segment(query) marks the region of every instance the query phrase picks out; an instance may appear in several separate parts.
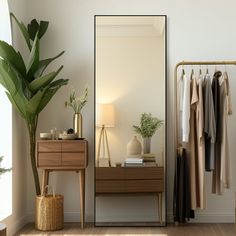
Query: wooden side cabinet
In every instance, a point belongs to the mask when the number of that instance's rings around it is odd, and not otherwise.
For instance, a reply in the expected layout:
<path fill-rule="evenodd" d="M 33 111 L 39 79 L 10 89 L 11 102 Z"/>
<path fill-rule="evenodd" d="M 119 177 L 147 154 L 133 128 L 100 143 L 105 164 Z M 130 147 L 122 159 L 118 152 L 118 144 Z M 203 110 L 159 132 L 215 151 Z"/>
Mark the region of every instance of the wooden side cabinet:
<path fill-rule="evenodd" d="M 111 194 L 152 194 L 157 195 L 158 205 L 158 210 L 159 220 L 162 224 L 162 194 L 165 190 L 164 189 L 164 167 L 153 166 L 155 167 L 96 167 L 96 187 L 95 189 L 96 195 Z"/>
<path fill-rule="evenodd" d="M 53 171 L 76 171 L 80 176 L 79 180 L 80 184 L 80 214 L 81 228 L 85 227 L 84 226 L 84 217 L 85 195 L 85 168 L 87 167 L 88 159 L 88 144 L 86 140 L 41 140 L 37 142 L 37 167 L 43 169 L 42 184 L 41 191 L 44 191 L 46 185 L 48 185 L 49 179 L 49 173 Z"/>

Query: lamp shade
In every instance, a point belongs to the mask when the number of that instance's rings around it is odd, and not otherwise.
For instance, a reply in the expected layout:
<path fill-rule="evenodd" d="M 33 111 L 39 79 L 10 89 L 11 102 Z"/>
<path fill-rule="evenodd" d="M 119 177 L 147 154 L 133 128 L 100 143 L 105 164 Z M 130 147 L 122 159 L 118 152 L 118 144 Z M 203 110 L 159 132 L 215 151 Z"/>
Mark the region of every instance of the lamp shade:
<path fill-rule="evenodd" d="M 106 127 L 114 127 L 115 125 L 115 115 L 114 108 L 113 104 L 97 104 L 96 111 L 96 125 L 99 127 L 105 126 Z"/>

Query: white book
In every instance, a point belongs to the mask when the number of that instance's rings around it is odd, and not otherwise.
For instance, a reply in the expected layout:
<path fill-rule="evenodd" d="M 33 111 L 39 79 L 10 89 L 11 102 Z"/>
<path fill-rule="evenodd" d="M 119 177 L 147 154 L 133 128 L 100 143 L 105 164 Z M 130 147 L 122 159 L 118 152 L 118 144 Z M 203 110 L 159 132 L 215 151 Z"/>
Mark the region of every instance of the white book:
<path fill-rule="evenodd" d="M 143 159 L 141 158 L 126 158 L 125 161 L 125 163 L 143 163 Z"/>

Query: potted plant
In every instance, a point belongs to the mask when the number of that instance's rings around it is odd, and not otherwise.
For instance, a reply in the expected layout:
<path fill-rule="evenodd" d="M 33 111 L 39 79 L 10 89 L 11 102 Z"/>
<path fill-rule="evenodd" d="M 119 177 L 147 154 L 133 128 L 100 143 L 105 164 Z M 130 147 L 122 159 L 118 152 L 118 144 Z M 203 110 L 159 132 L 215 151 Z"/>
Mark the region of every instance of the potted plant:
<path fill-rule="evenodd" d="M 140 126 L 134 125 L 133 126 L 134 129 L 136 133 L 140 134 L 142 136 L 143 144 L 143 154 L 148 153 L 150 153 L 151 149 L 151 138 L 154 134 L 161 126 L 163 123 L 164 122 L 156 117 L 153 117 L 151 113 L 143 113 L 142 115 L 141 113 Z"/>
<path fill-rule="evenodd" d="M 70 107 L 72 108 L 74 112 L 73 121 L 73 126 L 74 132 L 77 136 L 78 138 L 82 138 L 82 117 L 81 111 L 83 107 L 84 107 L 88 100 L 88 87 L 86 87 L 82 95 L 81 96 L 77 95 L 74 89 L 72 90 L 69 96 L 69 101 L 66 101 L 65 104 L 66 107 Z"/>
<path fill-rule="evenodd" d="M 40 57 L 40 40 L 46 32 L 49 24 L 47 21 L 42 21 L 32 20 L 27 26 L 23 23 L 18 21 L 18 20 L 11 12 L 11 17 L 14 19 L 22 34 L 29 50 L 28 60 L 25 64 L 21 53 L 16 51 L 13 47 L 4 41 L 0 41 L 0 84 L 6 89 L 6 93 L 13 106 L 25 121 L 27 126 L 30 142 L 30 151 L 31 165 L 33 173 L 36 192 L 37 195 L 41 194 L 39 180 L 35 158 L 36 136 L 36 131 L 40 112 L 43 110 L 60 87 L 68 83 L 68 79 L 61 79 L 55 80 L 55 78 L 63 68 L 62 65 L 58 70 L 45 74 L 44 75 L 45 70 L 50 63 L 62 55 L 65 52 L 63 51 L 54 57 L 41 60 Z"/>

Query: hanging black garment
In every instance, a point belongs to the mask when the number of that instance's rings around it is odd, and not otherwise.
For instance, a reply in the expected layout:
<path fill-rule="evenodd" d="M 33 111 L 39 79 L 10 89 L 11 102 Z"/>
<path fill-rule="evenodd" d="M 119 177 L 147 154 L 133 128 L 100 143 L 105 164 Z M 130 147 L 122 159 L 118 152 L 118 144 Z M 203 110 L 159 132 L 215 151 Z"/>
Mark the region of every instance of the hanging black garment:
<path fill-rule="evenodd" d="M 214 110 L 215 114 L 216 132 L 216 143 L 220 141 L 221 134 L 220 133 L 220 90 L 219 79 L 222 75 L 222 72 L 220 71 L 216 71 L 214 74 L 212 81 L 212 92 L 213 96 Z"/>
<path fill-rule="evenodd" d="M 183 147 L 182 153 L 177 155 L 175 169 L 174 193 L 173 204 L 173 211 L 174 221 L 176 222 L 183 223 L 187 221 L 185 220 L 190 220 L 190 218 L 194 218 L 194 211 L 190 209 L 191 205 L 190 200 L 190 189 L 189 178 L 190 180 L 189 171 L 189 166 L 187 157 L 185 149 Z"/>

